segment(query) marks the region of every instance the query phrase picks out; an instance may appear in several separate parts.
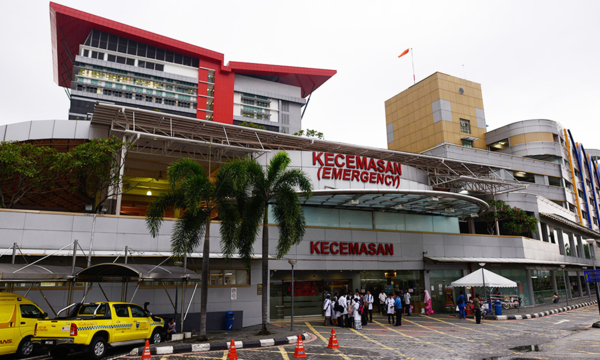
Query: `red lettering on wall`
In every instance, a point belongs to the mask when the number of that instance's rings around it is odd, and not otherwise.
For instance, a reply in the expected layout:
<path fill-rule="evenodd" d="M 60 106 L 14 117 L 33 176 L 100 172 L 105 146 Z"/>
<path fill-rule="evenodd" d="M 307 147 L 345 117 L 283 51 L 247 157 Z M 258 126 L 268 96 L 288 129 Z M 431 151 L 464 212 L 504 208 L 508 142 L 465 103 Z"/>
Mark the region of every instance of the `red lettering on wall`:
<path fill-rule="evenodd" d="M 337 247 L 339 247 L 339 243 L 337 242 L 332 242 L 330 246 L 330 250 L 331 254 L 335 255 L 339 253 L 341 251 L 337 249 L 334 250 L 334 246 Z"/>
<path fill-rule="evenodd" d="M 367 170 L 368 162 L 366 157 L 363 157 L 357 156 L 356 159 L 357 166 L 355 166 L 359 169 L 362 169 Z"/>
<path fill-rule="evenodd" d="M 333 154 L 331 153 L 325 153 L 325 165 L 328 166 L 333 166 Z"/>
<path fill-rule="evenodd" d="M 321 242 L 321 253 L 324 254 L 329 254 L 329 242 L 323 242 L 325 241 Z"/>
<path fill-rule="evenodd" d="M 348 181 L 350 181 L 350 178 L 351 170 L 347 169 L 344 169 L 344 171 L 343 180 Z"/>
<path fill-rule="evenodd" d="M 352 170 L 352 174 L 351 181 L 353 181 L 356 177 L 356 181 L 359 181 L 359 176 L 360 172 L 357 170 Z"/>
<path fill-rule="evenodd" d="M 383 244 L 379 243 L 381 244 L 378 244 L 377 253 L 377 255 L 386 255 L 386 253 L 384 249 Z"/>
<path fill-rule="evenodd" d="M 385 161 L 383 160 L 378 160 L 377 163 L 377 171 L 380 172 L 384 172 L 385 170 Z"/>
<path fill-rule="evenodd" d="M 324 167 L 323 169 L 322 178 L 325 179 L 330 179 L 330 176 L 332 168 L 330 167 Z"/>
<path fill-rule="evenodd" d="M 372 183 L 377 183 L 377 173 L 371 172 L 369 177 L 369 182 Z"/>
<path fill-rule="evenodd" d="M 320 254 L 319 247 L 319 243 L 321 242 L 315 242 L 311 241 L 310 244 L 310 253 L 312 254 L 317 253 L 315 254 Z"/>
<path fill-rule="evenodd" d="M 385 249 L 386 255 L 394 255 L 393 244 L 385 244 Z"/>
<path fill-rule="evenodd" d="M 394 165 L 394 169 L 397 175 L 402 175 L 401 165 L 397 163 L 392 164 Z"/>
<path fill-rule="evenodd" d="M 390 173 L 395 174 L 395 171 L 393 167 L 392 162 L 388 161 L 387 164 L 385 173 L 386 172 L 392 172 Z"/>
<path fill-rule="evenodd" d="M 369 165 L 368 169 L 371 170 L 377 170 L 376 163 L 375 165 L 375 160 L 371 158 L 370 160 L 369 158 Z"/>
<path fill-rule="evenodd" d="M 346 171 L 350 171 L 347 169 L 339 169 L 333 168 L 332 172 L 331 179 L 335 179 L 338 180 L 342 179 L 343 172 Z"/>
<path fill-rule="evenodd" d="M 365 171 L 362 171 L 360 174 L 360 180 L 363 182 L 368 182 L 369 180 L 369 172 Z"/>
<path fill-rule="evenodd" d="M 324 164 L 321 158 L 321 157 L 323 153 L 319 152 L 320 153 L 313 152 L 313 165 L 316 165 L 317 161 L 322 167 Z"/>
<path fill-rule="evenodd" d="M 337 161 L 339 160 L 337 159 L 344 159 L 345 157 L 345 156 L 341 154 L 336 154 L 335 157 L 334 161 L 336 166 L 339 167 L 343 167 L 345 166 L 343 160 L 341 163 Z"/>
<path fill-rule="evenodd" d="M 374 243 L 370 243 L 368 246 L 369 251 L 368 252 L 369 255 L 375 255 L 376 253 L 376 244 Z"/>
<path fill-rule="evenodd" d="M 340 255 L 348 255 L 348 251 L 347 246 L 348 248 L 348 243 L 344 242 L 341 242 L 340 245 Z"/>
<path fill-rule="evenodd" d="M 347 168 L 354 169 L 355 167 L 355 156 L 353 155 L 347 155 L 346 162 L 347 165 L 346 166 Z"/>
<path fill-rule="evenodd" d="M 360 253 L 360 244 L 358 243 L 348 243 L 349 247 L 349 254 L 352 255 L 359 255 Z"/>

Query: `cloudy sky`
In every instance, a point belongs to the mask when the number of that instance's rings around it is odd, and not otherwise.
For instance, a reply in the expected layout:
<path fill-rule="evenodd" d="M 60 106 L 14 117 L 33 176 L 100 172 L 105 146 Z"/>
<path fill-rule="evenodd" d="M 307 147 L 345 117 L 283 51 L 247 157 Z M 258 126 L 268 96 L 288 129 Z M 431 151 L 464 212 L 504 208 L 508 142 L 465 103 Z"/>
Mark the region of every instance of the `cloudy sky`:
<path fill-rule="evenodd" d="M 600 23 L 597 19 L 600 12 L 600 1 L 355 1 L 199 1 L 59 0 L 61 4 L 223 53 L 227 61 L 240 61 L 332 69 L 339 72 L 314 93 L 305 115 L 303 127 L 322 131 L 327 139 L 386 148 L 384 101 L 412 85 L 411 57 L 396 58 L 406 48 L 413 48 L 417 81 L 437 71 L 481 83 L 489 130 L 522 119 L 546 118 L 558 121 L 573 132 L 574 137 L 588 148 L 600 148 L 597 138 L 600 127 L 598 113 L 600 74 L 598 70 Z M 0 5 L 3 20 L 0 24 L 0 39 L 3 49 L 0 64 L 4 84 L 1 88 L 2 109 L 0 124 L 42 119 L 67 119 L 69 103 L 64 91 L 53 82 L 49 16 L 49 3 L 45 1 L 3 1 Z"/>

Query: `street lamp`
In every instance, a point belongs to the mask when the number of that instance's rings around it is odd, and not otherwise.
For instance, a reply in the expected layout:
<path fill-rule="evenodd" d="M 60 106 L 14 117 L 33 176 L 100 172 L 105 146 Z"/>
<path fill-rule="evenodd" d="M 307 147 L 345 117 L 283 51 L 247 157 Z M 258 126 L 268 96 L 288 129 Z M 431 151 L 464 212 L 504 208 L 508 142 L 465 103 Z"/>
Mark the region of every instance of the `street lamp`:
<path fill-rule="evenodd" d="M 591 295 L 589 286 L 587 286 L 587 290 L 590 303 L 591 301 Z M 586 269 L 587 271 L 587 268 L 588 267 L 584 266 L 581 268 L 584 270 L 584 274 Z"/>
<path fill-rule="evenodd" d="M 485 302 L 487 298 L 485 282 L 484 269 L 483 267 L 487 264 L 483 262 L 482 262 L 478 264 L 481 266 L 482 270 L 483 287 L 484 293 L 484 302 Z M 489 309 L 491 312 L 491 305 L 490 303 L 490 309 Z"/>
<path fill-rule="evenodd" d="M 291 331 L 294 331 L 294 295 L 295 291 L 294 284 L 294 266 L 297 262 L 297 260 L 295 259 L 289 259 L 288 262 L 291 265 L 292 269 L 292 278 L 291 282 L 292 292 L 291 300 L 292 298 L 291 317 Z"/>
<path fill-rule="evenodd" d="M 565 294 L 567 306 L 569 306 L 569 305 L 568 286 L 566 277 L 565 272 L 565 265 L 560 265 L 561 268 L 563 272 L 563 276 L 565 288 Z"/>
<path fill-rule="evenodd" d="M 596 261 L 594 244 L 596 243 L 595 239 L 588 239 L 584 240 L 589 244 L 591 254 L 593 262 L 593 269 L 596 270 L 596 268 L 595 261 Z M 598 302 L 599 311 L 600 313 L 600 297 L 598 285 L 598 282 L 594 282 L 596 290 L 597 304 Z"/>

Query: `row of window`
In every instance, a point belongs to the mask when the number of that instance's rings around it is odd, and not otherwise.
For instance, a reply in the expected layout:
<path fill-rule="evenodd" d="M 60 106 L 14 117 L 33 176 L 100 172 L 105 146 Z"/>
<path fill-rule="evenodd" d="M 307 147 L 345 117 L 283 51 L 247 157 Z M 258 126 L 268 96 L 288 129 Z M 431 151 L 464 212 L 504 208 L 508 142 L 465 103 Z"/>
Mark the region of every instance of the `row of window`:
<path fill-rule="evenodd" d="M 127 92 L 110 89 L 102 88 L 91 85 L 87 85 L 77 84 L 77 90 L 84 91 L 89 93 L 102 94 L 107 96 L 111 96 L 119 98 L 123 98 L 152 103 L 179 107 L 189 109 L 196 109 L 196 104 L 191 102 L 174 99 L 164 98 L 153 96 L 144 95 L 136 93 Z"/>
<path fill-rule="evenodd" d="M 199 60 L 195 58 L 163 49 L 150 45 L 107 33 L 100 30 L 92 29 L 84 45 L 96 48 L 108 50 L 141 57 L 193 67 L 199 68 Z"/>
<path fill-rule="evenodd" d="M 111 54 L 106 54 L 102 52 L 91 51 L 87 49 L 83 49 L 82 56 L 105 61 L 133 66 L 135 66 L 152 70 L 164 71 L 164 65 L 151 62 L 138 60 L 115 55 Z"/>
<path fill-rule="evenodd" d="M 188 87 L 190 85 L 185 85 L 185 87 L 169 83 L 164 83 L 165 78 L 161 81 L 147 76 L 143 78 L 136 76 L 137 74 L 133 74 L 134 76 L 128 76 L 106 72 L 104 70 L 99 71 L 81 68 L 77 71 L 77 75 L 96 79 L 110 81 L 116 83 L 117 88 L 120 84 L 118 83 L 135 85 L 170 91 L 187 94 L 195 96 L 197 92 L 196 88 Z"/>
<path fill-rule="evenodd" d="M 542 235 L 542 239 L 544 242 L 548 242 L 559 245 L 559 253 L 562 255 L 591 259 L 590 246 L 579 235 L 575 235 L 572 233 L 563 231 L 562 229 L 553 227 L 541 222 Z"/>

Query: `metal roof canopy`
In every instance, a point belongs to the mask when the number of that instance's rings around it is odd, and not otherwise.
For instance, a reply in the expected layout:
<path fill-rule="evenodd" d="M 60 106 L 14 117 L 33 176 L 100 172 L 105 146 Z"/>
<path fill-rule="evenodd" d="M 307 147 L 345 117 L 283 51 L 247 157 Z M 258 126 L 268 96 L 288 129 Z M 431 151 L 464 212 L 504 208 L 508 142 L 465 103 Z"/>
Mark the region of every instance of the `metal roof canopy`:
<path fill-rule="evenodd" d="M 26 282 L 30 283 L 34 282 L 57 281 L 70 281 L 74 279 L 71 266 L 41 265 L 13 264 L 0 264 L 0 282 Z M 76 266 L 75 271 L 77 272 L 82 269 Z"/>
<path fill-rule="evenodd" d="M 504 188 L 508 183 L 497 174 L 499 170 L 508 168 L 425 155 L 349 144 L 316 139 L 221 123 L 123 106 L 97 102 L 91 122 L 95 124 L 109 126 L 113 132 L 137 132 L 177 139 L 196 140 L 198 145 L 203 144 L 207 147 L 210 143 L 230 147 L 240 152 L 243 147 L 248 153 L 257 151 L 278 150 L 319 151 L 364 156 L 393 161 L 429 172 L 431 185 L 444 187 L 449 180 L 461 175 L 463 181 L 469 181 L 469 177 L 499 182 Z M 444 177 L 432 181 L 431 177 Z"/>
<path fill-rule="evenodd" d="M 180 267 L 137 264 L 103 263 L 91 266 L 78 272 L 76 276 L 78 281 L 97 282 L 120 282 L 124 280 L 131 281 L 173 281 L 192 280 L 199 281 L 202 277 L 193 271 Z"/>
<path fill-rule="evenodd" d="M 449 192 L 422 190 L 396 190 L 358 189 L 356 190 L 315 190 L 309 200 L 300 195 L 300 200 L 303 205 L 326 206 L 338 208 L 369 210 L 379 210 L 393 212 L 406 212 L 457 217 L 468 217 L 472 214 L 477 214 L 488 208 L 487 202 L 467 195 Z"/>
<path fill-rule="evenodd" d="M 539 260 L 534 259 L 518 258 L 468 258 L 446 257 L 438 257 L 426 256 L 425 258 L 432 261 L 441 262 L 454 262 L 477 263 L 483 262 L 488 263 L 497 263 L 520 264 L 543 265 L 559 265 L 576 266 L 580 267 L 585 266 L 591 266 L 590 264 L 578 263 L 573 263 L 561 261 Z"/>
<path fill-rule="evenodd" d="M 578 231 L 586 234 L 594 239 L 600 239 L 600 233 L 588 228 L 570 220 L 559 215 L 546 213 L 541 213 L 540 211 L 539 215 L 563 224 L 569 227 L 573 230 L 577 230 Z"/>

